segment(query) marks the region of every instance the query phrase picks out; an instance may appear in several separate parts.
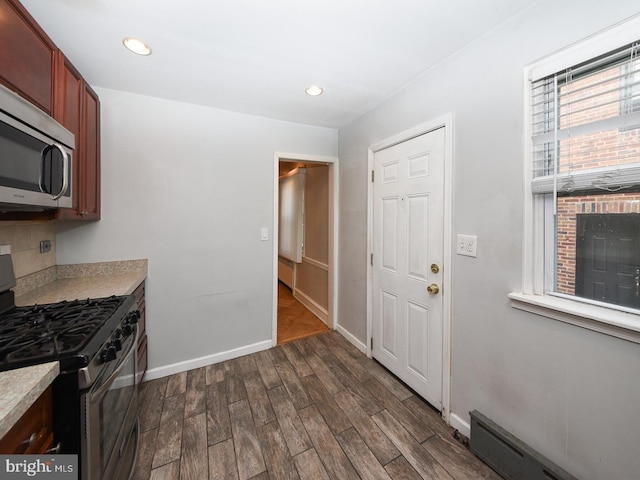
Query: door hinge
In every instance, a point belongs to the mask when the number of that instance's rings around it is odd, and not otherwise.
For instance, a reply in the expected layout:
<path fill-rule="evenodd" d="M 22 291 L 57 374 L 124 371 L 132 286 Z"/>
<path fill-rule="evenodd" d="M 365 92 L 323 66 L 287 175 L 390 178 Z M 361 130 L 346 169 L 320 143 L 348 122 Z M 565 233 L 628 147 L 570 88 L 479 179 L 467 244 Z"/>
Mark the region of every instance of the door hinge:
<path fill-rule="evenodd" d="M 371 182 L 374 182 L 375 172 L 373 169 L 371 172 Z"/>
<path fill-rule="evenodd" d="M 373 253 L 371 253 L 370 256 L 370 263 L 372 267 L 373 265 Z"/>
<path fill-rule="evenodd" d="M 372 351 L 373 349 L 373 341 L 374 343 L 373 337 L 371 337 L 370 342 L 370 347 Z"/>

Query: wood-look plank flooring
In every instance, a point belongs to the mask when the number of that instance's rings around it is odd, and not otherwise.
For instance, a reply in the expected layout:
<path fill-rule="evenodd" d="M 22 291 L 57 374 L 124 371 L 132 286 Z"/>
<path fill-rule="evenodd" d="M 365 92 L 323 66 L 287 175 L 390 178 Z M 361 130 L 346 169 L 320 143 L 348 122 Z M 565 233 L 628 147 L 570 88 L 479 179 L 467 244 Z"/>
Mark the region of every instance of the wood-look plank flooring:
<path fill-rule="evenodd" d="M 495 480 L 501 478 L 453 438 L 453 432 L 433 409 L 376 362 L 367 358 L 336 332 L 329 332 L 228 361 L 144 383 L 141 392 L 140 427 L 140 447 L 133 480 L 243 480 L 254 479 L 277 480 L 378 479 L 395 480 L 436 479 L 440 480 L 487 479 Z"/>
<path fill-rule="evenodd" d="M 291 289 L 281 282 L 278 282 L 278 298 L 277 343 L 280 345 L 293 341 L 321 333 L 329 332 L 330 329 L 319 319 L 293 296 Z"/>

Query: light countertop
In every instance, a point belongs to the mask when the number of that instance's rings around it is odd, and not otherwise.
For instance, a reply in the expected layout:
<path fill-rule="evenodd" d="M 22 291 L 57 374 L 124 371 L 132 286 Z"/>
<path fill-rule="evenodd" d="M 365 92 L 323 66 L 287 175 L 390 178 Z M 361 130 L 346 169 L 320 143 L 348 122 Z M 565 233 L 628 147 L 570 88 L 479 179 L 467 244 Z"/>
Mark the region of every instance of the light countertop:
<path fill-rule="evenodd" d="M 147 260 L 133 260 L 132 261 L 112 262 L 57 266 L 57 273 L 55 279 L 16 297 L 15 302 L 19 306 L 50 303 L 67 300 L 107 297 L 113 295 L 129 295 L 144 281 L 147 275 Z"/>
<path fill-rule="evenodd" d="M 51 362 L 28 367 L 0 372 L 0 415 L 0 438 L 6 434 L 55 379 L 59 372 L 59 362 Z"/>

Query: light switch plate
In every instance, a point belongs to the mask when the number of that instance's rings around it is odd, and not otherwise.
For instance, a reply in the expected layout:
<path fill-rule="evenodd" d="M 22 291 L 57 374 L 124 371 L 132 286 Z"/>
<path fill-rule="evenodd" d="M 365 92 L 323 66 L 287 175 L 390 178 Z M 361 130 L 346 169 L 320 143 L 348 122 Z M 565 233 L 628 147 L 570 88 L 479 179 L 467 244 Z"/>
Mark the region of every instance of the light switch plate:
<path fill-rule="evenodd" d="M 261 232 L 261 241 L 267 241 L 268 239 L 268 227 L 262 227 Z"/>
<path fill-rule="evenodd" d="M 473 257 L 477 257 L 477 236 L 471 235 L 457 234 L 457 248 L 456 250 L 457 254 L 467 256 Z"/>

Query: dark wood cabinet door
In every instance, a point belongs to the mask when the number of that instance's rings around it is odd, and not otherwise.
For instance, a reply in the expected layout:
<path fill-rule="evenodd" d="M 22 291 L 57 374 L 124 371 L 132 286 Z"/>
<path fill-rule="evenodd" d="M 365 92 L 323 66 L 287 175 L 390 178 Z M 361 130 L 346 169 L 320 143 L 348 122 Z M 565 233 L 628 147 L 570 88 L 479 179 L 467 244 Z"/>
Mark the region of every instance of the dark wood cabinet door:
<path fill-rule="evenodd" d="M 80 190 L 80 180 L 82 173 L 80 166 L 82 154 L 81 147 L 82 106 L 84 83 L 82 76 L 61 52 L 59 51 L 56 84 L 56 93 L 54 113 L 54 118 L 74 134 L 76 142 L 72 167 L 72 181 L 71 185 L 73 202 L 72 208 L 60 209 L 57 213 L 58 219 L 80 218 L 79 194 Z"/>
<path fill-rule="evenodd" d="M 100 123 L 99 119 L 100 109 L 98 96 L 84 80 L 79 73 L 62 53 L 60 53 L 58 63 L 55 118 L 73 133 L 76 139 L 73 163 L 73 178 L 72 187 L 73 204 L 72 208 L 58 210 L 56 218 L 65 219 L 98 220 L 100 216 Z"/>
<path fill-rule="evenodd" d="M 143 281 L 132 294 L 136 297 L 137 306 L 140 312 L 140 317 L 138 321 L 138 343 L 137 347 L 138 351 L 137 355 L 136 378 L 139 388 L 144 379 L 147 369 L 147 345 L 146 322 L 145 282 Z"/>
<path fill-rule="evenodd" d="M 54 442 L 53 431 L 52 400 L 52 388 L 48 387 L 44 392 L 15 424 L 11 429 L 0 441 L 0 454 L 43 454 L 52 448 Z"/>
<path fill-rule="evenodd" d="M 80 193 L 80 212 L 85 220 L 100 220 L 100 214 L 101 178 L 100 173 L 100 104 L 98 96 L 85 82 L 84 92 L 82 124 L 83 130 L 81 136 L 83 144 L 82 149 L 83 158 L 82 165 L 83 174 L 81 178 L 83 182 L 79 185 Z"/>
<path fill-rule="evenodd" d="M 49 114 L 53 112 L 53 81 L 56 52 L 56 46 L 19 2 L 15 0 L 0 0 L 0 81 L 9 88 L 35 104 Z"/>

